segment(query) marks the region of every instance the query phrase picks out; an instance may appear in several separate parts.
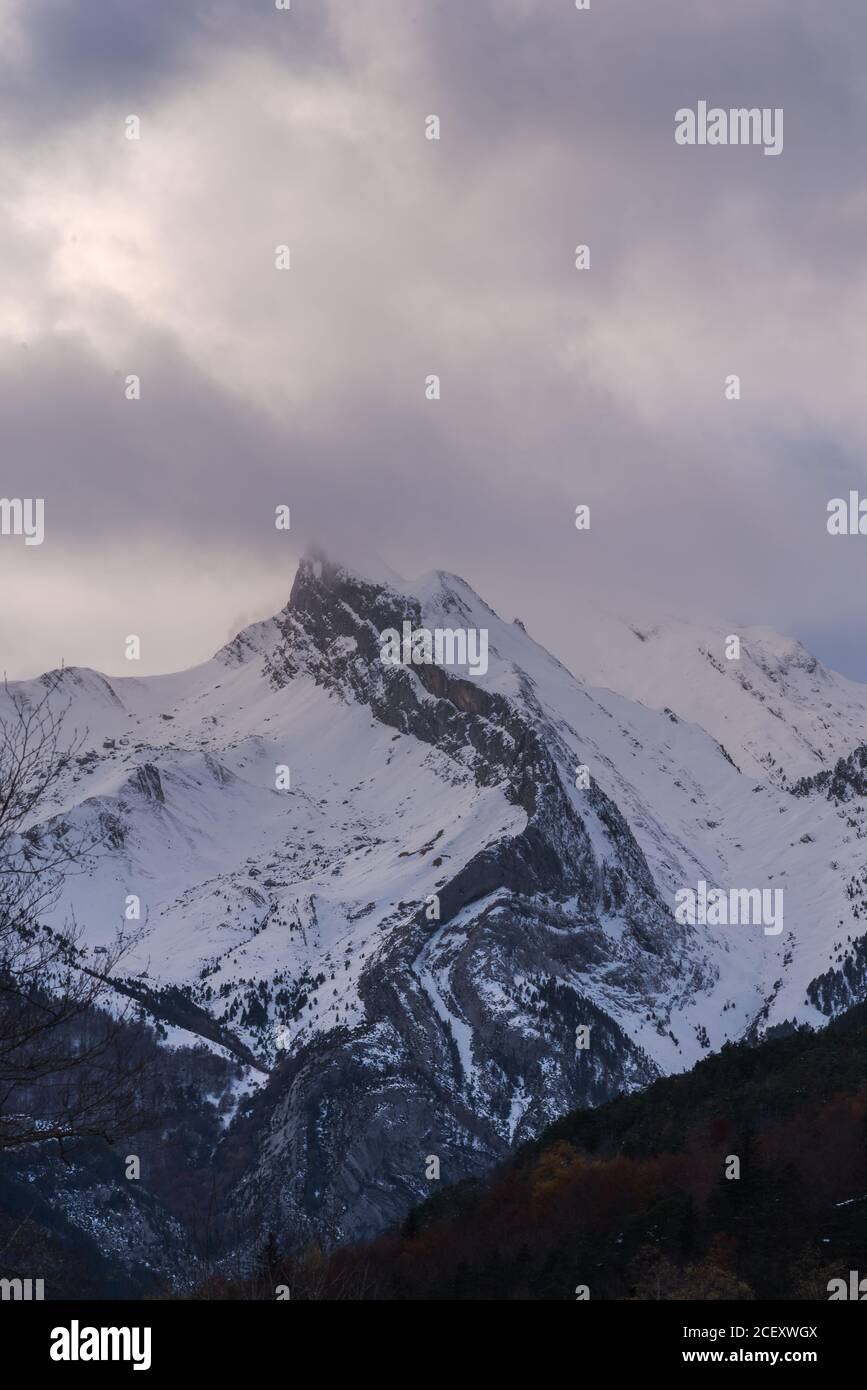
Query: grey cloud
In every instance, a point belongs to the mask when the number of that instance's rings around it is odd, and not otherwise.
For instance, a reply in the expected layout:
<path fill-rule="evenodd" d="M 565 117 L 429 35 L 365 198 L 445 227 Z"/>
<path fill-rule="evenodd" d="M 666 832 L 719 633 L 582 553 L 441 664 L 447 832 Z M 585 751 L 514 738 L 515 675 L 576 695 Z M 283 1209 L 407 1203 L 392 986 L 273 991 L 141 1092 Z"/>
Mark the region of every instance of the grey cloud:
<path fill-rule="evenodd" d="M 296 4 L 275 42 L 275 16 L 243 6 L 114 6 L 103 30 L 91 16 L 72 33 L 79 6 L 65 6 L 59 31 L 32 19 L 31 91 L 8 96 L 7 118 L 31 121 L 42 91 L 48 115 L 72 122 L 68 159 L 59 160 L 35 119 L 8 187 L 3 258 L 35 281 L 41 254 L 49 271 L 26 350 L 10 341 L 0 353 L 0 402 L 7 445 L 2 490 L 44 493 L 66 561 L 125 546 L 147 585 L 179 586 L 183 560 L 207 554 L 215 566 L 212 623 L 195 654 L 251 599 L 219 598 L 219 568 L 285 563 L 286 550 L 271 520 L 277 502 L 292 505 L 294 545 L 308 536 L 370 548 L 406 574 L 437 566 L 457 571 L 557 650 L 569 649 L 569 613 L 594 593 L 624 594 L 806 632 L 854 662 L 846 632 L 861 631 L 858 543 L 834 542 L 823 528 L 826 499 L 863 481 L 865 432 L 857 367 L 865 286 L 863 181 L 851 148 L 865 111 L 855 35 L 867 36 L 867 13 L 846 4 L 832 22 L 810 3 L 626 4 L 585 14 L 534 0 Z M 82 290 L 80 262 L 62 261 L 19 191 L 41 174 L 39 212 L 50 220 L 52 179 L 71 165 L 96 207 L 125 186 L 122 166 L 101 187 L 99 160 L 74 122 L 138 85 L 151 99 L 164 144 L 130 228 L 120 220 L 105 245 L 134 241 L 126 274 Z M 674 109 L 704 96 L 723 105 L 784 105 L 786 144 L 781 160 L 753 150 L 680 150 L 673 143 Z M 277 287 L 266 260 L 285 226 L 294 246 L 292 280 Z M 726 371 L 744 372 L 744 400 L 724 404 L 721 383 Z M 420 130 L 429 111 L 443 116 L 443 140 L 429 147 Z M 571 522 L 577 502 L 591 503 L 593 530 L 579 538 Z M 571 263 L 576 241 L 592 244 L 592 271 L 580 276 Z M 126 372 L 141 373 L 142 402 L 122 399 Z M 215 134 L 189 133 L 197 109 L 214 115 Z M 442 374 L 443 400 L 424 401 L 424 377 Z M 277 117 L 302 92 L 297 126 Z M 172 148 L 190 180 L 172 177 Z M 156 288 L 138 295 L 131 274 Z"/>
<path fill-rule="evenodd" d="M 260 46 L 283 56 L 289 71 L 340 60 L 330 33 L 327 6 L 297 0 L 291 12 L 279 12 L 269 3 L 252 4 L 247 0 L 55 0 L 51 5 L 26 4 L 21 13 L 23 49 L 0 62 L 3 78 L 2 120 L 18 139 L 41 136 L 55 124 L 76 122 L 97 108 L 123 105 L 123 115 L 146 108 L 175 84 L 192 81 L 213 51 L 241 45 Z"/>

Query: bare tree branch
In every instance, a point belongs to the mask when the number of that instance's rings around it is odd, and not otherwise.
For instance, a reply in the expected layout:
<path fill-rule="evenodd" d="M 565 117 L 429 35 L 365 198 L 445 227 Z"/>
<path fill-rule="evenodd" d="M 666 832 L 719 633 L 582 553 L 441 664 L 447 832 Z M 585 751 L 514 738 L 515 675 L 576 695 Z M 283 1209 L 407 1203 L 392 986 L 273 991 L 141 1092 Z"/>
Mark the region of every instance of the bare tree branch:
<path fill-rule="evenodd" d="M 133 940 L 121 927 L 101 954 L 99 971 L 88 965 L 80 928 L 73 917 L 54 928 L 44 920 L 56 911 L 68 873 L 82 872 L 103 841 L 98 832 L 75 831 L 64 821 L 60 796 L 63 778 L 83 748 L 83 736 L 64 742 L 63 723 L 69 708 L 55 709 L 58 680 L 47 676 L 44 696 L 33 702 L 3 686 L 10 713 L 0 716 L 0 1148 L 53 1140 L 62 1150 L 65 1140 L 87 1136 L 113 1137 L 141 1125 L 141 1063 L 135 1030 L 129 1030 L 130 1000 L 120 1005 L 110 982 Z"/>

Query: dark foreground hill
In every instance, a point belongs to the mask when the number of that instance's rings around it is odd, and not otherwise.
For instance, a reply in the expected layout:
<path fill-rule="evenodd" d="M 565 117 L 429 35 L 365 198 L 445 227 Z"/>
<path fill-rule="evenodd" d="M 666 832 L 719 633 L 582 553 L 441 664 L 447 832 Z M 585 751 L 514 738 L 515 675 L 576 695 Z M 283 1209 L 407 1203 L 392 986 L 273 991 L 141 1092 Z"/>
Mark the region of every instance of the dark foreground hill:
<path fill-rule="evenodd" d="M 659 1080 L 640 1094 L 624 1096 L 596 1109 L 575 1109 L 488 1177 L 447 1186 L 412 1211 L 400 1229 L 372 1242 L 339 1249 L 328 1258 L 313 1247 L 300 1259 L 281 1260 L 279 1234 L 264 1252 L 255 1289 L 212 1284 L 201 1291 L 206 1296 L 275 1296 L 275 1287 L 285 1285 L 283 1297 L 319 1299 L 574 1299 L 579 1285 L 588 1286 L 590 1299 L 828 1299 L 828 1280 L 867 1270 L 867 1008 L 861 1004 L 820 1033 L 801 1029 L 756 1045 L 729 1045 L 682 1076 Z"/>

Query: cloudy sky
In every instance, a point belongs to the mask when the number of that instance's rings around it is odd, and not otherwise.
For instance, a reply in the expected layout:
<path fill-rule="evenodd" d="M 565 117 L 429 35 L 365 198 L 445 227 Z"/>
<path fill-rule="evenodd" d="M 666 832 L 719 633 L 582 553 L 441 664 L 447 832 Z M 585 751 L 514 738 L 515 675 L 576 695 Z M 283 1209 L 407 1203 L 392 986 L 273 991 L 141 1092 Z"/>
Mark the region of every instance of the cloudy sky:
<path fill-rule="evenodd" d="M 865 169 L 867 10 L 862 0 L 597 0 L 583 13 L 569 0 L 293 0 L 287 12 L 267 0 L 0 0 L 0 497 L 45 497 L 45 544 L 0 537 L 0 666 L 16 678 L 67 662 L 129 675 L 124 636 L 142 636 L 142 673 L 204 660 L 237 627 L 282 607 L 304 542 L 379 556 L 408 577 L 434 567 L 453 570 L 568 660 L 575 608 L 594 601 L 769 625 L 797 635 L 847 673 L 867 679 L 867 537 L 829 537 L 827 501 L 867 485 L 867 175 Z M 697 104 L 784 108 L 784 153 L 768 159 L 759 148 L 677 146 L 674 111 Z M 591 531 L 574 530 L 576 504 L 591 505 Z M 277 505 L 291 506 L 292 532 L 274 529 Z M 742 399 L 724 399 L 727 374 L 741 376 Z M 575 270 L 576 244 L 590 245 L 590 271 Z M 291 246 L 291 270 L 275 270 L 275 247 Z M 426 376 L 441 377 L 441 400 L 425 400 Z M 441 140 L 424 139 L 429 114 L 441 118 Z M 123 383 L 138 374 L 142 399 L 127 401 Z M 141 139 L 125 138 L 130 114 L 140 117 Z"/>

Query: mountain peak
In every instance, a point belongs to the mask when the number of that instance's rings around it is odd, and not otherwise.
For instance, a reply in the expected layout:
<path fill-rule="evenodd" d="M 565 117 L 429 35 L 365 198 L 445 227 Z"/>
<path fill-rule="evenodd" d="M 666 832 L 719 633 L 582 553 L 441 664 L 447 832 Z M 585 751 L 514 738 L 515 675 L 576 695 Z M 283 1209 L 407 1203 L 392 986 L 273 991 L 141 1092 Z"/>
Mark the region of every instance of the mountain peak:
<path fill-rule="evenodd" d="M 405 587 L 405 580 L 376 553 L 356 551 L 352 546 L 340 545 L 339 557 L 331 555 L 320 543 L 311 543 L 305 550 L 299 563 L 295 582 L 323 581 L 330 587 L 341 577 L 370 586 L 391 588 L 400 591 Z"/>

